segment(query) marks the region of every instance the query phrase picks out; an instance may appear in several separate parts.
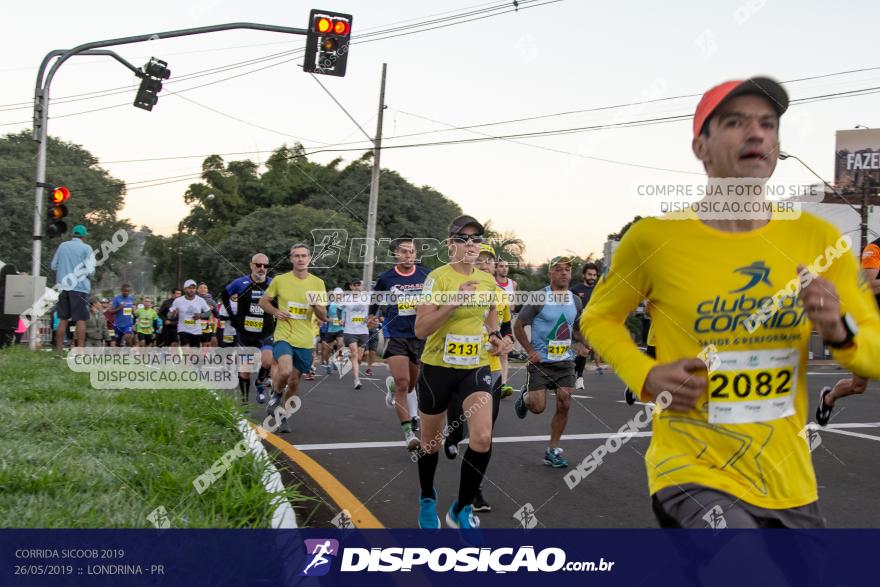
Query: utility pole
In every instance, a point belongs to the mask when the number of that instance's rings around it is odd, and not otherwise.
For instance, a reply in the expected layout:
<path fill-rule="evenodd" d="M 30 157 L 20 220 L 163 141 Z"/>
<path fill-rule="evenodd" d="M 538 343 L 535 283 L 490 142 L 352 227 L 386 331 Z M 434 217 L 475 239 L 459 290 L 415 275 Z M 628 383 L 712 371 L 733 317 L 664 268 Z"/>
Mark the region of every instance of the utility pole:
<path fill-rule="evenodd" d="M 33 140 L 38 143 L 36 162 L 34 202 L 34 222 L 32 240 L 32 275 L 34 279 L 33 302 L 36 308 L 44 293 L 37 290 L 41 272 L 41 262 L 44 215 L 43 188 L 45 184 L 47 145 L 48 141 L 49 99 L 51 83 L 59 67 L 71 57 L 79 55 L 104 55 L 114 58 L 136 74 L 139 78 L 143 76 L 144 72 L 113 52 L 102 48 L 177 37 L 231 30 L 246 29 L 300 35 L 308 35 L 309 31 L 305 29 L 262 24 L 237 22 L 217 25 L 177 30 L 90 42 L 79 45 L 71 49 L 50 51 L 44 58 L 39 68 L 35 88 L 33 122 Z M 30 350 L 35 350 L 38 336 L 38 317 L 34 317 L 29 329 Z"/>
<path fill-rule="evenodd" d="M 177 245 L 177 280 L 175 286 L 178 287 L 182 287 L 182 240 L 183 222 L 181 221 L 178 226 Z"/>
<path fill-rule="evenodd" d="M 376 135 L 374 140 L 373 165 L 368 212 L 366 242 L 366 256 L 363 276 L 364 288 L 368 289 L 372 287 L 373 273 L 373 266 L 376 252 L 375 247 L 376 224 L 380 179 L 380 159 L 383 123 L 383 115 L 385 107 L 384 101 L 387 63 L 383 63 L 382 68 Z"/>

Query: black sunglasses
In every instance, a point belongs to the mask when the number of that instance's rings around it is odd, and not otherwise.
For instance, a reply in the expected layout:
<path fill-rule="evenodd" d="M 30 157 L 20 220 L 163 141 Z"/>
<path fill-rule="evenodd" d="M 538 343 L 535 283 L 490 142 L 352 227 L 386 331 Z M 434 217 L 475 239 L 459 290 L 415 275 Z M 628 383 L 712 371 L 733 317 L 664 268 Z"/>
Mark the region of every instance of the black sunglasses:
<path fill-rule="evenodd" d="M 253 265 L 258 268 L 268 268 L 269 266 L 268 262 L 267 264 L 252 262 Z"/>
<path fill-rule="evenodd" d="M 470 234 L 460 234 L 451 235 L 450 240 L 455 243 L 465 243 L 469 241 L 478 244 L 484 242 L 484 239 L 482 235 Z"/>

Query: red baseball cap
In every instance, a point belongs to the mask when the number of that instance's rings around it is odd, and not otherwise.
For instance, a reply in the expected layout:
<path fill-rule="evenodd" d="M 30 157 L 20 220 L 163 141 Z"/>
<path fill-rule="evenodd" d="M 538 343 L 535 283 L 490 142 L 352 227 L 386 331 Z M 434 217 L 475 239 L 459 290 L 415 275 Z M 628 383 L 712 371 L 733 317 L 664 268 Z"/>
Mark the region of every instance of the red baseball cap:
<path fill-rule="evenodd" d="M 693 137 L 697 137 L 710 117 L 725 100 L 742 95 L 757 95 L 767 98 L 780 117 L 787 110 L 789 103 L 789 98 L 784 88 L 776 81 L 766 77 L 756 77 L 745 80 L 735 80 L 724 82 L 712 88 L 705 93 L 698 104 L 694 115 L 693 126 Z"/>

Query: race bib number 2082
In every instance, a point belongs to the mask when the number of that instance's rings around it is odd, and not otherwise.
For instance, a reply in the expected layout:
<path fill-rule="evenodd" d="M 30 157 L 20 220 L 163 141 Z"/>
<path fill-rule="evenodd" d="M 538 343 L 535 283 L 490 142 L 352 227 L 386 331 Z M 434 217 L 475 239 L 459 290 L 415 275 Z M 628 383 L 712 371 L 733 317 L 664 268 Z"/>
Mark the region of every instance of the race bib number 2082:
<path fill-rule="evenodd" d="M 731 424 L 740 424 L 769 421 L 790 416 L 795 413 L 794 399 L 797 386 L 799 363 L 799 350 L 792 348 L 770 350 L 722 352 L 718 354 L 717 368 L 709 374 L 709 399 L 708 418 L 710 423 Z"/>

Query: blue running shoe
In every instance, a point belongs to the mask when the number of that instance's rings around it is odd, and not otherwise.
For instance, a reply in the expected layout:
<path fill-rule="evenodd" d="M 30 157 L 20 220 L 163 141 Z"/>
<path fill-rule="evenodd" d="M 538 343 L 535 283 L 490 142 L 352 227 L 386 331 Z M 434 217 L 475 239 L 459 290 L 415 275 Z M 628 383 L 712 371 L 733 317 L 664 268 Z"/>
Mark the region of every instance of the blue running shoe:
<path fill-rule="evenodd" d="M 437 492 L 434 488 L 434 498 L 427 498 L 421 497 L 419 501 L 419 521 L 418 519 L 419 528 L 424 529 L 436 530 L 441 528 L 440 519 L 437 513 Z"/>
<path fill-rule="evenodd" d="M 479 528 L 480 524 L 479 518 L 473 514 L 473 508 L 469 505 L 462 508 L 458 515 L 454 515 L 454 509 L 458 501 L 455 501 L 450 507 L 446 515 L 446 520 L 449 527 L 459 529 L 474 529 Z"/>

